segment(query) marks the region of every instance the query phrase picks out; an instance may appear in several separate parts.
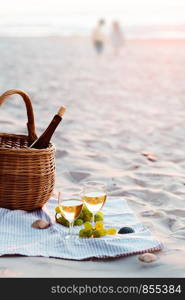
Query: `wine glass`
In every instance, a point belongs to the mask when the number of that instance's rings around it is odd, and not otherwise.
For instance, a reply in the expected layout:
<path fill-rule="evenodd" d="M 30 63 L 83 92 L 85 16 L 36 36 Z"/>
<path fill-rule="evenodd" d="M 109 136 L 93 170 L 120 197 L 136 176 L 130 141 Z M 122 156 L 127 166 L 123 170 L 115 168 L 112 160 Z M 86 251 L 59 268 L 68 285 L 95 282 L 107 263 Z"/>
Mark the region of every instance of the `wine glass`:
<path fill-rule="evenodd" d="M 74 222 L 79 216 L 82 210 L 83 204 L 83 202 L 80 197 L 76 196 L 72 196 L 66 195 L 61 192 L 59 192 L 58 195 L 58 202 L 61 212 L 62 216 L 69 222 L 69 232 L 67 236 L 64 238 L 68 239 L 73 238 L 72 233 Z"/>
<path fill-rule="evenodd" d="M 100 211 L 104 204 L 106 200 L 107 196 L 106 192 L 106 188 L 104 184 L 102 183 L 91 181 L 84 183 L 82 190 L 82 199 L 88 209 L 92 214 L 93 215 L 92 219 L 92 223 L 94 227 L 94 222 L 95 214 L 99 211 Z"/>

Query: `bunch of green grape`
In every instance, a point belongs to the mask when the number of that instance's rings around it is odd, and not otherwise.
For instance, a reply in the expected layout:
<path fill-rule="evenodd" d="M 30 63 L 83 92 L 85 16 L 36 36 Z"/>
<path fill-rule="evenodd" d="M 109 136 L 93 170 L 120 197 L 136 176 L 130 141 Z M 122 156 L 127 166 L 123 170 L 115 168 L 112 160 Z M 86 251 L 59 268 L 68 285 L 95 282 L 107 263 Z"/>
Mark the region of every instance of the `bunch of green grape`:
<path fill-rule="evenodd" d="M 84 224 L 86 222 L 91 222 L 92 220 L 93 215 L 92 214 L 84 204 L 81 212 L 78 218 L 75 220 L 74 225 L 75 226 L 80 226 Z M 69 227 L 69 223 L 61 213 L 61 210 L 59 206 L 55 208 L 56 215 L 55 216 L 57 222 L 67 227 Z M 104 216 L 102 212 L 98 212 L 95 216 L 95 222 L 99 221 L 103 221 Z"/>
<path fill-rule="evenodd" d="M 95 227 L 94 228 L 90 222 L 85 222 L 84 225 L 84 229 L 81 229 L 79 233 L 79 236 L 83 238 L 99 238 L 108 235 L 115 235 L 117 232 L 118 231 L 114 228 L 105 229 L 104 226 L 103 221 L 98 221 L 95 223 Z"/>

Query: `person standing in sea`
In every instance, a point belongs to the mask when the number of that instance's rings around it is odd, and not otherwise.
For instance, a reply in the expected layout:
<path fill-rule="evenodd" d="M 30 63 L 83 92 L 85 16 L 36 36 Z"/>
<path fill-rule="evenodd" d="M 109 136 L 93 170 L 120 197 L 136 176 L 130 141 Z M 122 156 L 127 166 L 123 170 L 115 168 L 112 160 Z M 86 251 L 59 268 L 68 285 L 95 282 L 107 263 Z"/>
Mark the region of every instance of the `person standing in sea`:
<path fill-rule="evenodd" d="M 98 54 L 102 54 L 103 50 L 104 52 L 105 36 L 105 31 L 104 33 L 105 25 L 105 20 L 103 19 L 101 19 L 99 20 L 97 25 L 93 31 L 92 35 L 92 39 L 94 47 L 97 53 Z"/>
<path fill-rule="evenodd" d="M 124 40 L 122 29 L 118 21 L 114 21 L 112 24 L 112 28 L 111 30 L 110 37 L 112 45 L 114 52 L 115 55 L 118 55 L 120 52 L 121 47 L 123 46 Z"/>

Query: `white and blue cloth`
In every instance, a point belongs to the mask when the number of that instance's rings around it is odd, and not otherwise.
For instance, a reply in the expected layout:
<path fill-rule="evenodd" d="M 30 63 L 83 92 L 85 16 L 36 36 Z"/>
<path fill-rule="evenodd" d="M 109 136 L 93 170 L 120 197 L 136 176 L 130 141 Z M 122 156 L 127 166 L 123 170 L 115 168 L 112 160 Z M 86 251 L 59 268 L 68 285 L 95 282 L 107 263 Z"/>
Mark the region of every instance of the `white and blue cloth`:
<path fill-rule="evenodd" d="M 96 258 L 101 259 L 121 257 L 148 252 L 160 251 L 164 245 L 155 237 L 151 233 L 147 228 L 145 228 L 128 206 L 127 202 L 123 198 L 117 197 L 108 197 L 106 204 L 103 210 L 104 214 L 105 227 L 109 228 L 113 227 L 119 229 L 124 226 L 132 227 L 136 232 L 128 234 L 120 234 L 98 238 L 78 238 L 78 232 L 84 226 L 74 226 L 74 238 L 65 240 L 65 235 L 68 234 L 68 229 L 54 221 L 55 211 L 57 204 L 57 200 L 52 197 L 44 208 L 30 212 L 19 210 L 11 210 L 0 207 L 0 256 L 7 255 L 41 256 L 77 260 L 84 260 Z M 44 219 L 50 222 L 52 225 L 45 229 L 36 229 L 31 226 L 33 222 L 38 219 Z"/>

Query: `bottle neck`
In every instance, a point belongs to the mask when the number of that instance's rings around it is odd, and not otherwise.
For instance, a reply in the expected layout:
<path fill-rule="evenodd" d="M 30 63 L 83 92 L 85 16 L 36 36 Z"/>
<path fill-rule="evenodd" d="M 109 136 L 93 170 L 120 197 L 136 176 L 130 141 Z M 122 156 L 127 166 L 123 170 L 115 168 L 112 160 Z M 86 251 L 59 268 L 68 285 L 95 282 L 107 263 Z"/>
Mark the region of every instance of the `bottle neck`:
<path fill-rule="evenodd" d="M 53 134 L 53 133 L 58 125 L 62 119 L 63 118 L 58 115 L 55 115 L 53 119 L 43 134 L 43 136 L 47 136 L 48 142 L 49 140 Z"/>
<path fill-rule="evenodd" d="M 51 122 L 47 128 L 44 132 L 30 147 L 33 148 L 40 149 L 48 147 L 49 144 L 52 136 L 56 128 L 62 119 L 63 118 L 58 115 L 55 115 Z"/>

